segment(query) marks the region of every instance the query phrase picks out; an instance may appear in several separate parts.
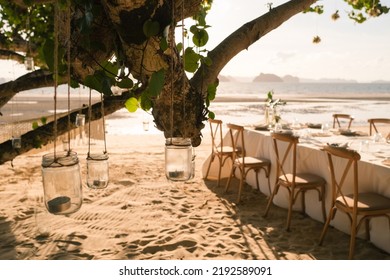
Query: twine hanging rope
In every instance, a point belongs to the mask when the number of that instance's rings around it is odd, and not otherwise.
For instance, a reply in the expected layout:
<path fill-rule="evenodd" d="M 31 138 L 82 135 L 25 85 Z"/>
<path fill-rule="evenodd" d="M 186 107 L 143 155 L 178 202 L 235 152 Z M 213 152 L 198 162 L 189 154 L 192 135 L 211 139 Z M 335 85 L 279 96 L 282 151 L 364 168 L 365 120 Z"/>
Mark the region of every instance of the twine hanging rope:
<path fill-rule="evenodd" d="M 87 159 L 91 158 L 90 157 L 91 137 L 91 124 L 92 116 L 91 118 L 92 112 L 91 91 L 92 91 L 90 87 L 89 92 L 89 96 L 88 113 L 88 150 Z"/>
<path fill-rule="evenodd" d="M 171 78 L 170 82 L 171 86 L 170 107 L 170 133 L 171 141 L 172 141 L 173 136 L 173 132 L 174 126 L 173 128 L 174 116 L 174 100 L 173 95 L 174 97 L 173 90 L 174 92 L 173 85 L 173 79 L 174 65 L 173 56 L 174 42 L 175 22 L 175 0 L 172 0 L 171 12 L 172 16 L 170 37 L 169 40 L 170 40 L 171 56 L 171 61 L 170 65 L 171 71 Z"/>
<path fill-rule="evenodd" d="M 54 139 L 54 161 L 56 161 L 56 154 L 57 130 L 57 99 L 58 77 L 58 45 L 59 45 L 58 41 L 58 37 L 59 23 L 58 25 L 59 11 L 58 3 L 56 0 L 54 10 L 54 63 L 53 67 L 54 77 L 54 125 L 53 129 Z"/>
<path fill-rule="evenodd" d="M 92 99 L 91 95 L 92 91 L 93 90 L 89 89 L 89 93 L 88 120 L 88 150 L 87 159 L 89 159 L 91 158 L 90 154 L 91 140 L 91 131 L 92 111 Z M 106 135 L 105 132 L 105 121 L 104 104 L 104 100 L 102 92 L 101 94 L 101 107 L 100 107 L 102 118 L 102 125 L 103 135 L 104 149 L 103 154 L 106 155 L 107 153 Z"/>
<path fill-rule="evenodd" d="M 101 109 L 102 119 L 103 133 L 104 149 L 104 154 L 107 154 L 106 136 L 105 127 L 105 117 L 104 106 L 104 102 L 103 93 L 101 93 Z"/>
<path fill-rule="evenodd" d="M 184 118 L 182 119 L 186 119 L 186 100 L 185 85 L 186 76 L 185 71 L 185 45 L 184 47 L 185 41 L 185 34 L 184 15 L 184 3 L 185 1 L 183 0 L 182 2 L 181 9 L 181 13 L 182 31 L 182 53 L 183 51 L 182 58 L 183 70 L 182 85 L 182 89 L 181 89 L 183 96 L 184 100 L 183 101 L 183 111 L 182 111 Z M 187 136 L 187 126 L 184 126 L 184 136 Z"/>
<path fill-rule="evenodd" d="M 71 73 L 71 16 L 70 1 L 68 0 L 67 3 L 67 15 L 66 13 L 67 23 L 66 36 L 68 41 L 67 42 L 67 80 L 68 78 L 67 91 L 68 113 L 67 128 L 68 132 L 67 135 L 68 149 L 69 153 L 71 149 L 70 144 L 71 140 L 70 132 L 71 128 L 70 123 L 71 125 L 70 110 L 70 93 Z"/>

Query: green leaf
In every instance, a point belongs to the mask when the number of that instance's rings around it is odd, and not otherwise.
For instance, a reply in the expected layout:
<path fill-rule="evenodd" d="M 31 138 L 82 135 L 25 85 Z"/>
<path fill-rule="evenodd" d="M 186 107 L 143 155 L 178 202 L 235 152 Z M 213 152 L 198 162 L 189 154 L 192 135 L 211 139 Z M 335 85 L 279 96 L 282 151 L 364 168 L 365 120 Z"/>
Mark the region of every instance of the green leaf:
<path fill-rule="evenodd" d="M 207 31 L 203 29 L 198 29 L 198 30 L 194 35 L 192 39 L 193 43 L 198 47 L 202 47 L 206 45 L 209 39 L 209 37 Z"/>
<path fill-rule="evenodd" d="M 209 111 L 208 116 L 210 119 L 215 119 L 215 113 L 211 111 Z"/>
<path fill-rule="evenodd" d="M 155 36 L 159 33 L 160 27 L 160 26 L 159 22 L 148 19 L 144 24 L 143 27 L 143 32 L 145 35 L 145 36 L 149 38 Z"/>
<path fill-rule="evenodd" d="M 164 70 L 163 68 L 158 71 L 153 73 L 150 80 L 149 85 L 149 91 L 151 96 L 158 96 L 160 93 L 164 85 L 165 79 L 165 68 Z"/>
<path fill-rule="evenodd" d="M 101 93 L 103 92 L 102 87 L 102 85 L 95 75 L 88 75 L 84 80 L 84 85 Z"/>
<path fill-rule="evenodd" d="M 50 71 L 54 72 L 54 44 L 53 40 L 49 39 L 47 39 L 44 44 L 42 49 L 42 53 L 44 57 L 44 59 Z"/>
<path fill-rule="evenodd" d="M 45 125 L 47 122 L 47 118 L 45 117 L 41 117 L 41 119 L 40 119 L 43 125 Z"/>
<path fill-rule="evenodd" d="M 140 101 L 140 105 L 143 110 L 148 111 L 152 108 L 152 101 L 145 95 L 141 95 Z"/>
<path fill-rule="evenodd" d="M 130 78 L 126 77 L 121 80 L 121 81 L 117 83 L 117 86 L 121 88 L 125 88 L 129 89 L 133 87 L 134 83 L 133 82 Z"/>
<path fill-rule="evenodd" d="M 125 106 L 128 111 L 131 112 L 135 112 L 139 107 L 138 100 L 134 97 L 129 98 L 125 103 Z"/>
<path fill-rule="evenodd" d="M 115 63 L 109 62 L 111 61 L 107 61 L 102 64 L 102 65 L 104 72 L 105 70 L 105 75 L 111 78 L 116 78 L 117 74 L 119 70 L 118 65 Z"/>
<path fill-rule="evenodd" d="M 208 96 L 208 100 L 214 100 L 216 95 L 217 89 L 217 84 L 215 83 L 211 84 L 209 84 L 207 90 Z"/>
<path fill-rule="evenodd" d="M 162 37 L 160 41 L 160 48 L 164 53 L 168 48 L 168 43 L 165 37 Z"/>
<path fill-rule="evenodd" d="M 72 79 L 71 79 L 70 83 L 70 87 L 73 88 L 79 88 L 79 83 L 76 81 Z"/>
<path fill-rule="evenodd" d="M 176 47 L 178 51 L 179 54 L 182 50 L 183 48 L 183 43 L 181 42 L 177 44 Z"/>
<path fill-rule="evenodd" d="M 185 71 L 193 73 L 198 69 L 199 65 L 199 63 L 200 55 L 195 52 L 192 48 L 188 47 L 189 48 L 186 48 L 184 56 L 185 62 Z"/>
<path fill-rule="evenodd" d="M 107 96 L 109 96 L 113 94 L 111 88 L 112 87 L 114 83 L 112 81 L 112 79 L 111 79 L 106 76 L 102 81 L 102 93 Z"/>
<path fill-rule="evenodd" d="M 38 128 L 39 126 L 37 121 L 34 121 L 32 124 L 32 129 L 34 130 Z"/>

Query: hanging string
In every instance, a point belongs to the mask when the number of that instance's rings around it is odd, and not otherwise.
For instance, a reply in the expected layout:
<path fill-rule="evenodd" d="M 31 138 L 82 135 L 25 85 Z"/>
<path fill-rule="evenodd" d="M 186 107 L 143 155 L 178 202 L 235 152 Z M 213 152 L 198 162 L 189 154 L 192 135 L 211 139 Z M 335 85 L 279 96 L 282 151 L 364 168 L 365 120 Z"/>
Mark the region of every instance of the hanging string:
<path fill-rule="evenodd" d="M 89 88 L 89 96 L 88 113 L 88 145 L 88 150 L 87 159 L 91 158 L 90 157 L 90 153 L 91 139 L 91 117 L 92 113 L 91 96 L 91 88 Z"/>
<path fill-rule="evenodd" d="M 172 5 L 171 9 L 172 17 L 170 38 L 171 56 L 171 65 L 170 63 L 171 69 L 171 94 L 170 99 L 171 97 L 170 104 L 170 114 L 170 133 L 171 138 L 173 138 L 173 134 L 174 108 L 174 100 L 173 95 L 174 97 L 173 90 L 174 90 L 173 86 L 174 60 L 173 62 L 174 54 L 173 52 L 174 48 L 174 42 L 175 22 L 175 0 L 172 0 Z"/>
<path fill-rule="evenodd" d="M 185 82 L 186 78 L 185 69 L 185 49 L 184 45 L 185 39 L 185 34 L 184 15 L 184 3 L 185 1 L 183 0 L 182 3 L 181 7 L 181 11 L 182 31 L 182 47 L 183 53 L 182 58 L 183 68 L 182 87 L 182 94 L 184 98 L 183 103 L 183 114 L 184 118 L 182 119 L 186 119 L 186 106 L 185 108 L 186 102 L 186 93 L 184 93 L 186 83 Z M 184 126 L 184 136 L 187 136 L 187 126 Z"/>
<path fill-rule="evenodd" d="M 71 73 L 71 53 L 70 55 L 71 49 L 71 16 L 70 1 L 68 0 L 67 3 L 67 16 L 66 14 L 67 21 L 66 36 L 68 41 L 67 42 L 67 77 L 68 81 L 67 90 L 68 113 L 67 127 L 68 133 L 67 132 L 68 148 L 68 152 L 69 154 L 71 149 L 70 144 L 71 140 L 70 132 L 71 128 L 70 123 L 71 123 L 70 114 L 70 93 Z"/>
<path fill-rule="evenodd" d="M 54 75 L 54 125 L 53 129 L 54 137 L 54 158 L 56 161 L 56 152 L 57 130 L 57 98 L 58 76 L 58 31 L 59 23 L 58 25 L 59 11 L 58 3 L 56 0 L 55 4 L 54 23 L 54 63 L 53 67 Z"/>
<path fill-rule="evenodd" d="M 108 153 L 107 152 L 106 140 L 105 125 L 105 117 L 104 106 L 104 102 L 103 93 L 101 93 L 101 109 L 102 119 L 103 133 L 104 149 L 104 154 Z"/>

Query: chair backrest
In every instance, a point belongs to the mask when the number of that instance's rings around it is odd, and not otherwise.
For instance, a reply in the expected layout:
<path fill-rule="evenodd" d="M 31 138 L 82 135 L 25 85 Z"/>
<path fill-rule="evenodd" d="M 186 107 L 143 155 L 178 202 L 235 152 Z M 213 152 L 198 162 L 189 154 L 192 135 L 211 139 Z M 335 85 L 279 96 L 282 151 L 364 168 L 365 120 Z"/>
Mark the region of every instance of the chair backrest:
<path fill-rule="evenodd" d="M 360 159 L 360 154 L 353 150 L 349 150 L 345 148 L 329 146 L 329 145 L 324 147 L 324 150 L 327 154 L 328 158 L 328 162 L 331 175 L 332 185 L 332 201 L 334 202 L 337 197 L 342 197 L 344 204 L 348 205 L 345 195 L 343 191 L 344 184 L 349 172 L 352 172 L 353 181 L 354 206 L 356 210 L 357 205 L 358 191 L 358 165 L 357 163 Z M 344 159 L 344 163 L 340 165 L 340 163 L 337 164 L 337 171 L 336 169 L 334 161 L 337 157 L 338 158 Z"/>
<path fill-rule="evenodd" d="M 297 147 L 300 137 L 290 134 L 273 132 L 271 135 L 273 141 L 273 145 L 276 156 L 277 163 L 276 174 L 276 178 L 283 176 L 285 181 L 291 184 L 295 184 L 296 172 Z M 287 176 L 287 174 L 292 174 L 292 179 Z M 293 166 L 288 167 L 288 164 L 290 164 Z"/>
<path fill-rule="evenodd" d="M 370 127 L 369 131 L 371 136 L 373 132 L 373 127 L 375 131 L 377 133 L 378 133 L 378 129 L 376 125 L 377 124 L 389 124 L 389 128 L 390 126 L 390 119 L 386 118 L 371 118 L 373 119 L 368 119 L 368 120 Z"/>
<path fill-rule="evenodd" d="M 210 125 L 211 134 L 212 146 L 213 151 L 218 151 L 223 152 L 223 143 L 222 124 L 223 124 L 222 120 L 214 119 L 208 119 L 208 121 Z"/>
<path fill-rule="evenodd" d="M 229 129 L 229 133 L 231 140 L 233 148 L 233 162 L 240 157 L 242 158 L 242 164 L 245 164 L 245 157 L 246 155 L 244 137 L 244 127 L 242 126 L 229 123 L 228 125 L 227 123 L 227 128 Z"/>
<path fill-rule="evenodd" d="M 348 114 L 333 114 L 333 128 L 336 128 L 336 123 L 340 129 L 342 126 L 341 119 L 347 120 L 347 128 L 350 129 L 352 122 L 354 119 L 354 117 Z"/>

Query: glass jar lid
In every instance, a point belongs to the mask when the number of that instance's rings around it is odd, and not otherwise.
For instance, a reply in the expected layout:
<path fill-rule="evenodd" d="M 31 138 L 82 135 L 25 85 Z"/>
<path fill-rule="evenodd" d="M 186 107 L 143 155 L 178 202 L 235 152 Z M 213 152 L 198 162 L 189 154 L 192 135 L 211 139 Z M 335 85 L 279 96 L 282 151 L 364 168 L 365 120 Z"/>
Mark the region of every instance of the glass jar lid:
<path fill-rule="evenodd" d="M 109 158 L 107 153 L 103 153 L 99 154 L 93 153 L 95 154 L 88 154 L 87 156 L 87 160 L 92 160 L 101 161 L 108 160 L 108 158 Z"/>
<path fill-rule="evenodd" d="M 47 154 L 42 157 L 42 167 L 57 167 L 72 166 L 78 164 L 79 162 L 77 155 L 77 153 L 72 151 L 68 151 L 64 152 L 54 153 Z"/>
<path fill-rule="evenodd" d="M 191 140 L 190 138 L 174 137 L 172 138 L 167 138 L 166 141 L 166 146 L 174 145 L 175 146 L 191 146 Z"/>

